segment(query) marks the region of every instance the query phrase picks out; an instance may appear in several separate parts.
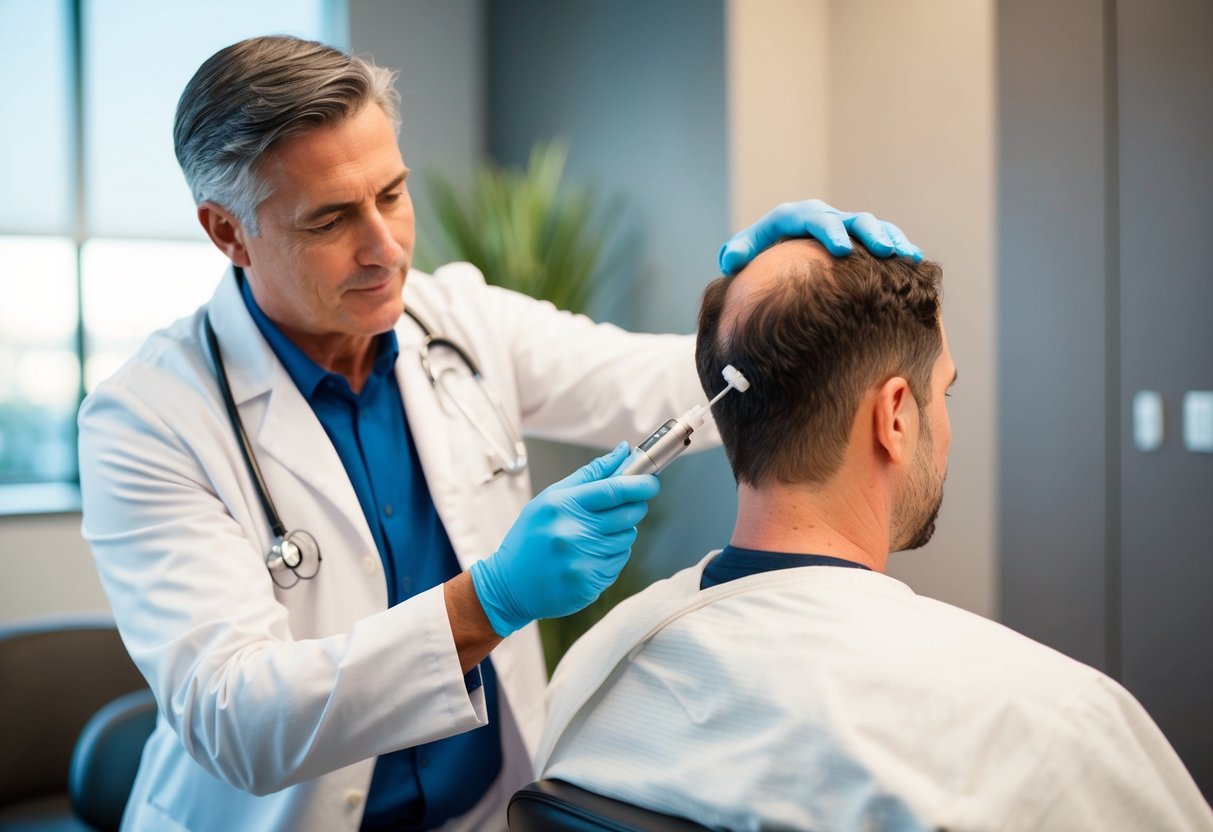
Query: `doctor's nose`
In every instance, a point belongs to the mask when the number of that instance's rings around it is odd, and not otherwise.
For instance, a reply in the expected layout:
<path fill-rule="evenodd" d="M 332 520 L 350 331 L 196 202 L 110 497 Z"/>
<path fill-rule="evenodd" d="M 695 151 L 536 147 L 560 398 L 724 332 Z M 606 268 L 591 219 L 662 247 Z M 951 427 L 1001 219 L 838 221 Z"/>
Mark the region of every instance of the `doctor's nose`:
<path fill-rule="evenodd" d="M 394 227 L 379 211 L 373 211 L 367 219 L 359 245 L 357 260 L 361 266 L 374 266 L 393 269 L 401 267 L 405 259 L 405 251 L 394 235 Z"/>

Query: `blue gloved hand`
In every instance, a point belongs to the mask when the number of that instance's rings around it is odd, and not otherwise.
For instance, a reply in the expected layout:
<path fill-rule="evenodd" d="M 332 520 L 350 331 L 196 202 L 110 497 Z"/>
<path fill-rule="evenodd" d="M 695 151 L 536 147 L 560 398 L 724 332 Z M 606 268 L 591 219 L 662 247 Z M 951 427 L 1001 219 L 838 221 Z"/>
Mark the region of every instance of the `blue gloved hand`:
<path fill-rule="evenodd" d="M 759 253 L 782 239 L 812 237 L 822 243 L 831 254 L 840 256 L 852 252 L 852 235 L 873 254 L 883 258 L 895 254 L 921 261 L 923 257 L 921 250 L 909 241 L 896 225 L 879 220 L 868 212 L 841 212 L 820 200 L 813 199 L 801 202 L 781 204 L 750 227 L 736 234 L 721 248 L 718 259 L 722 273 L 731 276 L 737 273 Z"/>
<path fill-rule="evenodd" d="M 647 502 L 659 493 L 660 481 L 653 475 L 610 477 L 629 455 L 626 442 L 539 493 L 526 505 L 496 553 L 470 567 L 474 588 L 495 632 L 504 637 L 535 619 L 565 616 L 586 607 L 614 582 L 626 562 L 637 533 L 635 527 L 648 512 Z"/>

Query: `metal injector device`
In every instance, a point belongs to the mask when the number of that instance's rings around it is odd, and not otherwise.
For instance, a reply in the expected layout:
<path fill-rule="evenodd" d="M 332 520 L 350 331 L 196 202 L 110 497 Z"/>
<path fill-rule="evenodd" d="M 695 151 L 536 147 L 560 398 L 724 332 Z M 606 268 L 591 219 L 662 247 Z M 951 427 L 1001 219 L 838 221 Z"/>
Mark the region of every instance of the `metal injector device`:
<path fill-rule="evenodd" d="M 741 372 L 731 365 L 727 365 L 721 373 L 728 385 L 705 406 L 697 405 L 679 417 L 669 419 L 637 446 L 615 475 L 658 474 L 691 445 L 691 436 L 695 429 L 702 426 L 711 407 L 733 389 L 743 393 L 750 388 L 750 383 Z"/>

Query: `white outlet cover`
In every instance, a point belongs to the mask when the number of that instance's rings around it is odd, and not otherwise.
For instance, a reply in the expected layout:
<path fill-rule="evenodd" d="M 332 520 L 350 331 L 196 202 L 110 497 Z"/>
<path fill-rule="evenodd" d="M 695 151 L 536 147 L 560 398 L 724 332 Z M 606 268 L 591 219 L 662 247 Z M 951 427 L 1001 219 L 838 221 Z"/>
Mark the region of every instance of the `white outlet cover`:
<path fill-rule="evenodd" d="M 1142 452 L 1154 452 L 1160 448 L 1164 439 L 1163 399 L 1159 391 L 1143 390 L 1135 394 L 1133 400 L 1133 435 L 1135 447 Z"/>
<path fill-rule="evenodd" d="M 1213 391 L 1189 391 L 1184 395 L 1183 416 L 1183 440 L 1186 449 L 1193 452 L 1213 453 Z"/>

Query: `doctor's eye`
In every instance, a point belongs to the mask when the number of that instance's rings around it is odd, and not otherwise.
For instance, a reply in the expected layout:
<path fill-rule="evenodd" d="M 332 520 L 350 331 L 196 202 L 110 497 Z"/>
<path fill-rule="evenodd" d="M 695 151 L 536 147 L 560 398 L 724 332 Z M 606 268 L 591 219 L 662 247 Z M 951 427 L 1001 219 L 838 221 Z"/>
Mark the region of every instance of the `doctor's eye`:
<path fill-rule="evenodd" d="M 311 232 L 317 234 L 327 234 L 337 229 L 343 220 L 343 216 L 339 215 L 328 222 L 318 226 L 314 226 L 308 229 Z"/>

